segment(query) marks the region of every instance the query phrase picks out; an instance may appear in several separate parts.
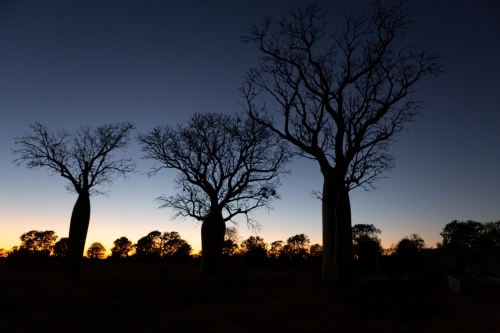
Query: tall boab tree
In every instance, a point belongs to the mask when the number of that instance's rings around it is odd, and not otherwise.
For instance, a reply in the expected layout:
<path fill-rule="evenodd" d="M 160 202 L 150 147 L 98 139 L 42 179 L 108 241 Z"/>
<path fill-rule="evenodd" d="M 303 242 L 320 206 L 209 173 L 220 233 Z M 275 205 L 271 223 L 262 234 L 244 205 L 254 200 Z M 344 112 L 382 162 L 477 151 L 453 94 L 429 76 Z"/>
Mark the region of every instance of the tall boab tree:
<path fill-rule="evenodd" d="M 280 183 L 280 175 L 286 172 L 283 167 L 290 157 L 286 145 L 265 127 L 251 120 L 235 116 L 208 113 L 195 115 L 184 125 L 179 125 L 175 128 L 167 125 L 156 127 L 151 133 L 138 135 L 138 139 L 142 146 L 144 157 L 156 161 L 149 174 L 154 175 L 163 168 L 171 168 L 180 171 L 175 183 L 179 192 L 171 196 L 161 196 L 156 199 L 161 206 L 174 209 L 174 217 L 191 217 L 201 222 L 202 256 L 201 270 L 204 275 L 220 274 L 221 268 L 221 261 L 226 222 L 231 221 L 239 214 L 244 215 L 249 226 L 258 228 L 260 224 L 249 214 L 255 209 L 262 207 L 269 209 L 271 201 L 279 197 L 276 190 Z"/>
<path fill-rule="evenodd" d="M 405 124 L 413 120 L 421 112 L 421 102 L 410 97 L 416 92 L 415 86 L 426 74 L 437 75 L 442 72 L 438 55 L 415 45 L 405 45 L 403 40 L 412 20 L 404 2 L 387 7 L 377 1 L 371 14 L 352 14 L 344 16 L 344 29 L 333 33 L 327 32 L 326 15 L 317 4 L 291 11 L 291 19 L 284 18 L 276 22 L 268 18 L 260 26 L 254 25 L 249 36 L 242 37 L 242 41 L 254 43 L 262 53 L 259 68 L 249 70 L 246 81 L 241 89 L 249 116 L 295 146 L 302 156 L 318 161 L 324 182 L 321 195 L 322 205 L 323 247 L 322 282 L 341 285 L 350 284 L 352 273 L 351 217 L 349 191 L 357 187 L 371 189 L 382 173 L 393 168 L 394 158 L 388 149 L 397 134 L 405 129 Z M 277 102 L 271 112 L 258 99 Z M 279 120 L 273 118 L 273 113 L 279 114 Z"/>
<path fill-rule="evenodd" d="M 127 157 L 117 158 L 111 153 L 116 150 L 122 150 L 128 146 L 130 141 L 130 133 L 134 126 L 127 122 L 123 123 L 109 124 L 96 127 L 84 126 L 72 133 L 64 129 L 53 132 L 43 125 L 38 123 L 30 125 L 34 133 L 27 133 L 20 137 L 16 137 L 15 143 L 23 147 L 12 151 L 14 154 L 20 156 L 13 161 L 18 165 L 26 162 L 27 168 L 38 168 L 46 167 L 70 181 L 66 187 L 68 191 L 77 193 L 78 197 L 71 216 L 68 245 L 68 250 L 66 258 L 65 275 L 72 277 L 81 276 L 81 267 L 84 249 L 90 218 L 90 195 L 107 194 L 95 188 L 101 185 L 111 185 L 114 179 L 119 176 L 125 176 L 135 170 L 135 164 Z"/>

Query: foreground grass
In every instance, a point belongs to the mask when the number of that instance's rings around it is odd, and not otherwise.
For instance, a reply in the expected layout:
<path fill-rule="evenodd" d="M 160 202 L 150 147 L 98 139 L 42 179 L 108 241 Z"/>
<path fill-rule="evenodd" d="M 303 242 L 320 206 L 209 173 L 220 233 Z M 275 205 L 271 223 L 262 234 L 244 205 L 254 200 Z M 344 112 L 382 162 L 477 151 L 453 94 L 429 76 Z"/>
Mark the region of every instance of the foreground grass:
<path fill-rule="evenodd" d="M 85 261 L 83 278 L 77 279 L 62 278 L 62 263 L 56 262 L 27 264 L 22 265 L 0 260 L 0 332 L 33 332 L 38 331 L 59 332 L 241 332 L 497 332 L 500 328 L 500 293 L 496 289 L 485 295 L 457 295 L 450 291 L 442 279 L 423 276 L 411 276 L 409 281 L 357 283 L 350 291 L 339 291 L 320 284 L 320 266 L 292 267 L 282 270 L 253 270 L 227 266 L 221 277 L 201 277 L 198 264 L 150 264 L 134 262 Z"/>

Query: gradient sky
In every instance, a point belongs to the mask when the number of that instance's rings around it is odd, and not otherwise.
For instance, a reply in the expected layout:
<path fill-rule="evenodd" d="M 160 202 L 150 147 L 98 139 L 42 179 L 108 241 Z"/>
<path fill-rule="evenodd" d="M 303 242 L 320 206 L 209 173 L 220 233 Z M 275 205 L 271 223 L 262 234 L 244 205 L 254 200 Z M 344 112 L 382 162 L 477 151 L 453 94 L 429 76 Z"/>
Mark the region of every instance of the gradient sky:
<path fill-rule="evenodd" d="M 29 123 L 39 122 L 53 129 L 64 127 L 72 131 L 82 125 L 99 125 L 112 122 L 131 121 L 142 134 L 162 123 L 174 125 L 185 121 L 197 112 L 217 112 L 229 114 L 243 110 L 238 90 L 248 69 L 257 64 L 258 52 L 254 46 L 241 43 L 239 37 L 248 33 L 251 25 L 269 14 L 279 18 L 297 6 L 309 3 L 300 1 L 29 1 L 0 1 L 0 248 L 8 249 L 20 244 L 19 235 L 30 230 L 54 230 L 60 238 L 68 235 L 70 215 L 77 195 L 65 192 L 65 179 L 46 170 L 33 170 L 13 165 L 14 138 L 30 130 Z M 351 192 L 353 224 L 373 224 L 382 231 L 382 246 L 388 247 L 403 237 L 418 232 L 429 247 L 441 240 L 440 233 L 445 224 L 455 220 L 496 221 L 500 219 L 500 2 L 493 0 L 412 0 L 408 2 L 416 21 L 407 36 L 408 43 L 417 43 L 441 54 L 446 75 L 422 80 L 417 97 L 423 101 L 425 108 L 418 121 L 409 125 L 409 132 L 402 133 L 392 149 L 397 158 L 396 168 L 376 184 L 377 190 L 369 192 L 359 188 Z M 142 159 L 137 145 L 134 141 L 126 153 L 138 161 L 139 172 L 126 179 L 116 179 L 109 196 L 91 197 L 92 212 L 86 247 L 97 240 L 109 249 L 115 239 L 124 235 L 134 242 L 151 231 L 177 231 L 197 250 L 201 248 L 200 227 L 193 219 L 171 221 L 171 210 L 158 209 L 153 197 L 172 194 L 175 171 L 164 171 L 149 180 L 145 174 L 151 162 Z M 322 178 L 316 161 L 296 160 L 288 167 L 293 173 L 282 179 L 282 200 L 274 203 L 274 212 L 258 211 L 254 214 L 264 228 L 258 233 L 268 243 L 302 233 L 308 235 L 313 243 L 321 243 L 321 204 L 308 193 L 321 188 Z M 323 9 L 329 10 L 329 24 L 343 23 L 340 14 L 356 10 L 370 10 L 369 1 L 347 1 L 319 1 Z M 241 219 L 239 232 L 243 239 L 254 234 Z"/>

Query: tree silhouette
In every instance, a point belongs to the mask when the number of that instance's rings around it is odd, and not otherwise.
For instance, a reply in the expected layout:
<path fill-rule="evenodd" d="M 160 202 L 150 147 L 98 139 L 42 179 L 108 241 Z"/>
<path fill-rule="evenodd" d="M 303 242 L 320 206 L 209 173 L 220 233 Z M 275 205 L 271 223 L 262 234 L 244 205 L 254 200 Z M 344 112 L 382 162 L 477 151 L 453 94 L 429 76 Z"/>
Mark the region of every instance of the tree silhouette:
<path fill-rule="evenodd" d="M 188 242 L 181 238 L 178 232 L 173 231 L 171 232 L 164 232 L 161 238 L 162 243 L 160 256 L 163 258 L 168 258 L 187 259 L 192 251 L 192 247 L 188 243 Z"/>
<path fill-rule="evenodd" d="M 135 257 L 140 259 L 153 260 L 163 258 L 168 258 L 187 259 L 190 255 L 192 248 L 190 244 L 181 238 L 178 232 L 166 232 L 162 233 L 156 230 L 151 232 L 147 235 L 138 240 L 138 242 L 134 245 L 135 249 Z"/>
<path fill-rule="evenodd" d="M 376 228 L 371 224 L 356 224 L 352 228 L 353 252 L 355 256 L 362 260 L 369 260 L 378 256 L 382 255 L 383 250 L 381 244 L 381 242 L 378 236 L 381 232 L 380 230 Z"/>
<path fill-rule="evenodd" d="M 311 258 L 313 259 L 320 258 L 322 255 L 322 246 L 318 244 L 314 244 L 309 247 L 309 253 Z"/>
<path fill-rule="evenodd" d="M 353 255 L 358 259 L 363 269 L 370 267 L 376 267 L 377 259 L 382 255 L 383 251 L 380 240 L 377 236 L 382 232 L 371 224 L 357 224 L 352 227 Z"/>
<path fill-rule="evenodd" d="M 124 259 L 129 257 L 129 252 L 133 251 L 134 248 L 132 242 L 126 237 L 120 237 L 113 242 L 114 246 L 111 249 L 111 257 L 117 259 Z"/>
<path fill-rule="evenodd" d="M 56 236 L 54 231 L 39 231 L 34 230 L 24 233 L 20 236 L 21 242 L 20 249 L 29 251 L 32 255 L 38 258 L 46 258 L 50 256 L 54 248 L 54 244 L 58 237 Z"/>
<path fill-rule="evenodd" d="M 423 239 L 417 234 L 413 234 L 408 237 L 405 237 L 399 241 L 396 245 L 394 249 L 394 253 L 397 255 L 403 255 L 408 253 L 412 253 L 420 251 L 425 248 L 425 243 Z"/>
<path fill-rule="evenodd" d="M 61 239 L 54 244 L 53 253 L 54 257 L 59 258 L 66 258 L 68 251 L 68 238 L 66 237 L 62 237 Z"/>
<path fill-rule="evenodd" d="M 202 274 L 220 274 L 223 243 L 227 221 L 233 221 L 237 215 L 244 215 L 248 225 L 258 229 L 258 223 L 250 216 L 250 212 L 260 207 L 269 208 L 272 200 L 278 198 L 277 188 L 280 184 L 279 176 L 285 172 L 283 165 L 290 157 L 286 146 L 265 127 L 251 120 L 236 116 L 209 113 L 194 115 L 186 125 L 180 125 L 176 128 L 169 126 L 159 126 L 146 135 L 139 134 L 138 139 L 142 146 L 144 157 L 156 161 L 149 175 L 154 175 L 163 168 L 171 168 L 181 171 L 175 181 L 178 193 L 169 197 L 163 196 L 156 198 L 161 207 L 173 208 L 175 217 L 191 217 L 202 222 L 201 232 L 202 242 Z"/>
<path fill-rule="evenodd" d="M 479 248 L 485 248 L 500 247 L 500 220 L 496 222 L 487 222 L 482 225 L 484 225 L 483 232 L 482 236 L 478 240 L 478 244 L 477 244 Z"/>
<path fill-rule="evenodd" d="M 91 244 L 86 253 L 86 255 L 88 258 L 95 259 L 103 259 L 105 256 L 106 249 L 105 248 L 102 244 L 98 242 L 95 242 Z"/>
<path fill-rule="evenodd" d="M 496 222 L 492 222 L 482 223 L 470 220 L 465 222 L 455 220 L 445 225 L 440 235 L 444 238 L 441 246 L 452 249 L 463 248 L 487 248 L 500 247 L 500 221 Z"/>
<path fill-rule="evenodd" d="M 250 236 L 250 237 L 241 242 L 240 248 L 243 253 L 243 258 L 245 261 L 254 265 L 261 265 L 266 261 L 267 257 L 267 248 L 268 246 L 261 237 L 257 236 Z"/>
<path fill-rule="evenodd" d="M 135 245 L 134 244 L 135 250 L 135 257 L 142 259 L 148 260 L 159 259 L 161 254 L 161 232 L 156 230 L 151 232 L 147 235 L 139 239 Z"/>
<path fill-rule="evenodd" d="M 117 176 L 125 176 L 130 172 L 134 172 L 135 166 L 128 157 L 116 158 L 111 152 L 117 150 L 122 150 L 129 145 L 130 137 L 130 132 L 134 127 L 131 123 L 107 124 L 93 128 L 89 126 L 82 127 L 72 133 L 64 129 L 53 132 L 43 125 L 36 123 L 30 126 L 34 133 L 27 133 L 20 137 L 16 137 L 15 143 L 23 147 L 12 152 L 19 157 L 13 161 L 18 165 L 25 163 L 30 168 L 47 168 L 60 175 L 68 180 L 67 190 L 79 194 L 72 213 L 68 241 L 68 252 L 66 261 L 65 274 L 73 277 L 81 275 L 82 258 L 90 219 L 90 195 L 106 194 L 97 188 L 101 185 L 110 185 Z"/>
<path fill-rule="evenodd" d="M 425 243 L 423 239 L 417 234 L 412 234 L 408 237 L 404 237 L 394 246 L 393 253 L 398 259 L 401 268 L 408 269 L 422 268 L 424 263 L 424 259 L 422 251 L 425 247 Z"/>
<path fill-rule="evenodd" d="M 308 237 L 304 234 L 298 234 L 288 238 L 286 244 L 283 248 L 283 251 L 289 258 L 297 260 L 298 259 L 307 259 L 310 241 Z"/>
<path fill-rule="evenodd" d="M 4 250 L 6 249 L 0 248 L 0 258 L 2 258 L 7 257 L 8 253 L 8 251 Z"/>
<path fill-rule="evenodd" d="M 413 21 L 403 1 L 391 6 L 385 6 L 376 0 L 372 14 L 346 14 L 344 28 L 335 33 L 327 32 L 326 17 L 317 4 L 291 11 L 291 19 L 284 18 L 276 22 L 269 18 L 264 20 L 261 26 L 254 25 L 249 36 L 243 36 L 241 41 L 254 43 L 261 52 L 259 68 L 248 70 L 246 81 L 241 89 L 249 116 L 295 146 L 301 156 L 316 160 L 323 176 L 323 188 L 321 193 L 322 207 L 323 245 L 322 282 L 343 285 L 352 282 L 352 257 L 351 216 L 349 191 L 357 187 L 373 188 L 373 183 L 394 166 L 394 158 L 388 150 L 396 135 L 405 129 L 405 124 L 414 120 L 421 110 L 421 103 L 411 97 L 417 90 L 415 86 L 426 74 L 436 75 L 442 72 L 438 55 L 406 43 L 402 40 Z M 277 103 L 269 112 L 269 98 Z M 259 105 L 258 98 L 268 103 Z M 273 114 L 279 114 L 279 120 L 274 118 Z"/>
<path fill-rule="evenodd" d="M 270 244 L 270 248 L 268 252 L 269 256 L 273 259 L 277 259 L 281 257 L 279 256 L 286 256 L 286 255 L 283 251 L 284 246 L 284 242 L 280 240 L 276 241 L 275 241 Z"/>

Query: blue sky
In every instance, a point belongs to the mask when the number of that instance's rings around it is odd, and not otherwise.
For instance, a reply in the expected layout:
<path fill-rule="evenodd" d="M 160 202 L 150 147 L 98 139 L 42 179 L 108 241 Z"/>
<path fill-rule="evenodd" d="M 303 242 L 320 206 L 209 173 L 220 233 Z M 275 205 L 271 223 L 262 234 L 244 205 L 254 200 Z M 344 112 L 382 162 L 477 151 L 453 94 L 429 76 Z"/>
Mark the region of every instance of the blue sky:
<path fill-rule="evenodd" d="M 70 216 L 77 195 L 66 193 L 64 179 L 45 170 L 32 170 L 12 164 L 15 137 L 29 131 L 29 124 L 38 121 L 53 129 L 64 127 L 71 130 L 83 125 L 98 125 L 112 122 L 131 121 L 142 134 L 162 123 L 174 125 L 185 121 L 196 112 L 219 112 L 228 114 L 243 111 L 238 88 L 243 82 L 246 71 L 257 64 L 258 52 L 254 46 L 241 43 L 238 37 L 248 33 L 251 25 L 269 14 L 279 18 L 295 6 L 309 4 L 303 1 L 49 1 L 1 1 L 0 6 L 0 152 L 0 248 L 8 249 L 20 243 L 19 236 L 29 230 L 54 230 L 60 237 L 67 236 Z M 407 35 L 407 40 L 440 53 L 446 74 L 422 80 L 417 97 L 425 103 L 423 113 L 391 148 L 397 158 L 395 169 L 375 185 L 378 189 L 369 193 L 359 188 L 351 192 L 353 224 L 370 223 L 382 230 L 381 239 L 385 247 L 412 233 L 419 233 L 430 247 L 442 239 L 439 234 L 445 224 L 455 219 L 485 222 L 500 220 L 500 130 L 500 63 L 498 59 L 500 40 L 500 4 L 496 1 L 442 1 L 412 0 L 407 2 L 417 20 Z M 127 180 L 117 179 L 111 189 L 110 197 L 96 196 L 91 199 L 92 211 L 87 243 L 99 241 L 109 249 L 116 238 L 126 236 L 134 242 L 151 231 L 178 231 L 195 249 L 200 250 L 200 226 L 193 219 L 171 221 L 171 210 L 157 208 L 154 197 L 172 194 L 175 171 L 164 171 L 149 179 L 144 174 L 151 163 L 142 159 L 137 143 L 133 142 L 126 153 L 138 161 L 139 172 Z M 254 214 L 264 228 L 259 233 L 268 243 L 304 232 L 316 243 L 321 243 L 321 204 L 308 193 L 321 187 L 322 179 L 317 162 L 297 159 L 288 168 L 293 172 L 282 179 L 281 200 L 274 204 L 274 212 L 258 211 Z M 329 23 L 333 26 L 342 20 L 340 13 L 355 10 L 370 10 L 369 1 L 319 1 L 322 8 L 329 10 Z M 239 231 L 243 239 L 255 233 L 241 220 Z"/>

